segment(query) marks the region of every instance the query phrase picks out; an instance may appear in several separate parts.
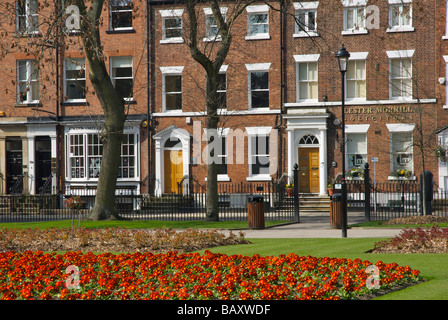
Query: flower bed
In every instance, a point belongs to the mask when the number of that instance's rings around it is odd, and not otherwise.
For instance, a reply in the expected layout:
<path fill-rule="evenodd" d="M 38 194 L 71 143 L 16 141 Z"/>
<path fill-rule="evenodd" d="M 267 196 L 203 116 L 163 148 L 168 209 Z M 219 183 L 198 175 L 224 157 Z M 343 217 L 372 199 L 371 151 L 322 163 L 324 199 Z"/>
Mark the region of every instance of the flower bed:
<path fill-rule="evenodd" d="M 436 225 L 429 228 L 420 227 L 416 228 L 407 228 L 402 230 L 396 237 L 375 243 L 374 248 L 371 252 L 378 253 L 448 253 L 448 228 L 441 228 Z"/>
<path fill-rule="evenodd" d="M 80 228 L 72 229 L 68 228 L 32 229 L 16 229 L 0 228 L 0 246 L 2 250 L 22 252 L 27 250 L 36 251 L 76 251 L 80 250 L 86 252 L 90 251 L 95 252 L 165 252 L 169 251 L 188 252 L 219 246 L 243 244 L 251 242 L 244 239 L 243 233 L 235 234 L 231 232 L 226 235 L 217 230 L 208 230 L 188 229 L 180 231 L 164 228 L 151 230 L 141 229 L 136 230 L 121 228 L 112 228 L 96 229 Z"/>
<path fill-rule="evenodd" d="M 70 252 L 62 254 L 27 251 L 21 253 L 11 252 L 0 252 L 0 299 L 179 299 L 279 299 L 322 299 L 328 300 L 351 299 L 370 294 L 397 284 L 413 284 L 420 281 L 419 271 L 413 270 L 408 266 L 399 266 L 395 263 L 387 264 L 380 261 L 375 263 L 379 282 L 377 287 L 371 287 L 373 274 L 366 271 L 372 263 L 358 259 L 319 258 L 308 256 L 300 256 L 293 254 L 263 257 L 257 254 L 252 256 L 217 254 L 206 250 L 204 254 L 194 253 L 178 253 L 174 251 L 158 254 L 148 253 L 118 254 L 104 253 L 97 255 L 92 253 Z"/>

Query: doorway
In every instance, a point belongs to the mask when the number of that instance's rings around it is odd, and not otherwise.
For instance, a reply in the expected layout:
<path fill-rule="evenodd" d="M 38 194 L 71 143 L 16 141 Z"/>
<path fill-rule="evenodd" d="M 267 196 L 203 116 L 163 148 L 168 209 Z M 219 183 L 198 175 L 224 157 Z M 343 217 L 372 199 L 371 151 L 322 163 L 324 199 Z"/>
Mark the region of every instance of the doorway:
<path fill-rule="evenodd" d="M 165 150 L 164 153 L 165 180 L 165 188 L 164 193 L 178 193 L 178 183 L 182 181 L 183 175 L 183 168 L 182 151 L 176 150 Z"/>
<path fill-rule="evenodd" d="M 35 189 L 37 193 L 51 193 L 51 155 L 51 141 L 50 137 L 43 136 L 41 137 L 36 137 L 35 144 Z"/>
<path fill-rule="evenodd" d="M 298 148 L 299 170 L 299 193 L 319 193 L 320 189 L 319 178 L 319 148 L 318 147 L 314 148 Z"/>
<path fill-rule="evenodd" d="M 6 143 L 6 189 L 8 194 L 19 194 L 23 192 L 23 163 L 22 144 L 22 140 L 19 138 L 7 138 Z"/>

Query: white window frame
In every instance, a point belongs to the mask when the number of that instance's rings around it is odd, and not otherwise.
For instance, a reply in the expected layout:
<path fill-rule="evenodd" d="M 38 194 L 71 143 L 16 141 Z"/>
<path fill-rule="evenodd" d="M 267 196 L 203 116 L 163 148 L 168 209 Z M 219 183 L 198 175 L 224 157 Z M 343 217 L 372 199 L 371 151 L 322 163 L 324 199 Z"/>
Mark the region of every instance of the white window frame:
<path fill-rule="evenodd" d="M 347 142 L 345 146 L 346 150 L 345 151 L 347 155 L 346 160 L 346 168 L 350 169 L 348 153 L 349 145 L 348 139 L 351 133 L 352 134 L 361 134 L 365 135 L 366 149 L 365 157 L 365 161 L 368 162 L 368 157 L 367 159 L 368 151 L 368 137 L 367 133 L 369 129 L 370 125 L 371 124 L 356 124 L 354 125 L 345 125 L 345 132 L 347 135 Z"/>
<path fill-rule="evenodd" d="M 132 5 L 133 0 L 130 0 L 131 6 L 131 8 L 123 9 L 112 10 L 112 0 L 110 3 L 109 7 L 110 11 L 109 16 L 110 23 L 109 26 L 110 30 L 118 31 L 121 30 L 133 30 L 133 22 L 132 10 L 133 12 Z M 114 27 L 113 23 L 112 14 L 115 12 L 119 12 L 117 13 L 124 12 L 131 12 L 131 27 Z"/>
<path fill-rule="evenodd" d="M 355 62 L 355 64 L 360 63 L 364 63 L 365 65 L 365 78 L 363 79 L 348 79 L 347 74 L 346 72 L 345 83 L 345 94 L 346 100 L 353 101 L 366 101 L 367 95 L 367 65 L 366 61 L 367 61 L 368 52 L 351 52 L 350 55 L 349 59 L 349 63 L 351 62 Z M 348 81 L 364 81 L 365 83 L 365 96 L 363 97 L 359 97 L 359 93 L 357 91 L 356 93 L 356 97 L 352 98 L 349 98 L 347 93 L 348 85 Z"/>
<path fill-rule="evenodd" d="M 405 154 L 411 154 L 413 159 L 409 162 L 412 162 L 412 169 L 413 175 L 410 179 L 415 179 L 414 163 L 413 139 L 413 132 L 416 124 L 395 123 L 397 124 L 386 124 L 389 131 L 390 137 L 390 171 L 393 172 L 395 168 L 394 167 L 394 156 L 400 153 L 395 153 L 393 149 L 393 133 L 406 133 L 411 135 L 411 146 L 409 151 L 403 152 Z M 395 176 L 388 176 L 388 180 L 396 180 Z"/>
<path fill-rule="evenodd" d="M 412 0 L 388 0 L 389 6 L 389 18 L 388 27 L 386 31 L 387 32 L 410 32 L 416 30 L 413 26 L 413 15 Z M 399 19 L 399 24 L 397 25 L 392 25 L 392 21 L 393 9 L 395 7 L 399 7 L 400 14 Z M 409 6 L 409 24 L 405 25 L 403 25 L 402 17 L 403 7 L 405 6 Z"/>
<path fill-rule="evenodd" d="M 253 139 L 257 137 L 266 137 L 270 138 L 270 135 L 272 127 L 246 127 L 246 130 L 248 138 L 248 154 L 249 176 L 245 179 L 248 181 L 271 181 L 272 179 L 269 173 L 265 174 L 253 174 L 252 171 L 253 157 L 266 156 L 269 158 L 269 166 L 271 166 L 271 160 L 273 160 L 270 155 L 271 151 L 272 139 L 269 139 L 269 143 L 266 147 L 268 148 L 269 152 L 268 154 L 258 154 L 256 155 L 252 154 L 252 147 Z"/>
<path fill-rule="evenodd" d="M 38 21 L 39 17 L 39 13 L 32 13 L 31 8 L 30 2 L 35 1 L 37 6 L 38 4 L 38 0 L 23 0 L 25 8 L 25 14 L 23 15 L 19 15 L 19 2 L 16 2 L 16 31 L 17 33 L 26 34 L 34 34 L 39 33 L 39 23 Z M 19 30 L 20 20 L 23 16 L 25 19 L 25 29 L 26 30 L 22 31 Z M 34 26 L 32 21 L 33 17 L 37 17 L 37 24 L 38 25 Z"/>
<path fill-rule="evenodd" d="M 227 108 L 227 73 L 228 65 L 222 65 L 220 69 L 219 74 L 224 74 L 225 76 L 225 89 L 223 90 L 218 89 L 217 92 L 218 93 L 224 93 L 226 96 L 226 103 L 225 107 L 219 107 L 219 109 L 224 110 L 228 109 Z"/>
<path fill-rule="evenodd" d="M 64 92 L 64 97 L 67 97 L 67 82 L 70 81 L 81 81 L 83 80 L 85 84 L 85 90 L 86 88 L 86 70 L 85 59 L 83 58 L 66 58 L 64 61 L 64 75 L 63 73 L 64 79 L 64 88 L 63 86 Z M 67 71 L 67 62 L 69 61 L 76 61 L 77 65 L 79 64 L 81 67 L 81 69 L 84 68 L 84 78 L 77 77 L 72 79 L 68 79 L 66 71 Z M 86 102 L 86 98 L 82 99 L 68 99 L 63 101 L 69 103 L 74 102 L 79 102 L 83 103 Z M 83 95 L 86 96 L 86 90 Z"/>
<path fill-rule="evenodd" d="M 365 34 L 369 33 L 366 27 L 366 10 L 367 0 L 342 0 L 342 4 L 344 8 L 343 17 L 343 30 L 341 33 L 342 35 Z M 353 10 L 353 24 L 357 27 L 351 28 L 347 28 L 348 22 L 348 10 Z M 359 9 L 363 10 L 363 15 L 361 18 L 361 26 L 356 26 L 358 19 Z"/>
<path fill-rule="evenodd" d="M 132 80 L 132 85 L 134 88 L 134 80 L 133 78 L 134 74 L 133 61 L 133 57 L 131 56 L 113 56 L 115 57 L 110 57 L 110 77 L 112 82 L 115 88 L 115 80 Z M 115 77 L 113 72 L 114 66 L 114 62 L 121 59 L 123 60 L 127 58 L 129 58 L 132 72 L 130 77 Z M 128 101 L 132 101 L 134 100 L 133 96 L 131 97 L 123 97 L 123 100 Z"/>
<path fill-rule="evenodd" d="M 17 60 L 16 64 L 17 76 L 17 84 L 16 88 L 17 92 L 17 96 L 16 100 L 18 104 L 34 104 L 39 103 L 40 99 L 34 100 L 32 99 L 33 93 L 31 83 L 33 82 L 37 82 L 38 88 L 38 95 L 40 95 L 39 89 L 40 83 L 39 74 L 39 70 L 36 66 L 38 60 Z M 26 83 L 28 90 L 27 89 L 26 100 L 20 100 L 20 86 L 22 83 Z M 26 66 L 26 79 L 20 79 L 20 71 L 19 66 L 21 62 L 25 62 Z M 36 80 L 32 80 L 32 75 L 35 71 L 37 74 Z"/>
<path fill-rule="evenodd" d="M 245 38 L 245 40 L 265 40 L 270 39 L 269 30 L 269 6 L 267 5 L 252 5 L 247 7 L 246 6 L 247 18 L 247 34 Z M 250 29 L 251 25 L 249 16 L 254 15 L 259 15 L 262 14 L 266 14 L 267 16 L 267 22 L 263 24 L 267 24 L 268 28 L 268 32 L 264 33 L 262 33 L 250 34 Z"/>
<path fill-rule="evenodd" d="M 160 41 L 161 44 L 168 44 L 183 43 L 184 41 L 183 36 L 182 38 L 183 30 L 182 32 L 183 26 L 183 22 L 182 17 L 184 10 L 185 9 L 172 9 L 168 10 L 160 10 L 159 13 L 161 14 L 162 20 L 162 38 Z M 175 18 L 180 19 L 181 24 L 180 28 L 181 32 L 181 36 L 179 37 L 166 37 L 166 32 L 165 21 L 168 19 L 172 19 Z"/>
<path fill-rule="evenodd" d="M 258 63 L 254 64 L 246 64 L 246 66 L 248 73 L 248 104 L 249 110 L 264 110 L 269 109 L 269 106 L 264 108 L 253 108 L 252 105 L 252 96 L 251 79 L 252 73 L 257 72 L 267 72 L 269 75 L 269 71 L 271 63 Z M 269 82 L 268 80 L 268 88 L 266 89 L 261 89 L 256 91 L 267 91 L 270 95 Z M 270 103 L 270 98 L 269 100 L 269 105 Z"/>
<path fill-rule="evenodd" d="M 443 58 L 445 62 L 445 77 L 446 78 L 442 79 L 442 83 L 445 83 L 445 103 L 443 106 L 444 109 L 448 109 L 448 86 L 446 83 L 448 80 L 448 55 L 444 55 Z"/>
<path fill-rule="evenodd" d="M 214 18 L 213 13 L 211 8 L 204 8 L 205 22 L 205 35 L 203 39 L 204 42 L 216 41 L 220 41 L 222 40 L 221 36 L 219 32 L 219 29 L 216 24 L 216 21 L 214 21 L 215 24 L 218 29 L 216 35 L 212 35 L 208 32 L 210 32 L 209 28 L 210 26 L 207 22 L 209 18 Z M 226 20 L 226 16 L 228 9 L 227 7 L 221 7 L 220 10 L 221 14 L 223 17 L 224 21 Z"/>
<path fill-rule="evenodd" d="M 303 102 L 318 102 L 318 99 L 319 93 L 315 99 L 302 99 L 300 96 L 300 83 L 303 82 L 299 80 L 299 65 L 302 63 L 316 63 L 317 65 L 317 79 L 312 82 L 317 82 L 318 86 L 320 84 L 318 83 L 319 77 L 318 73 L 319 69 L 319 65 L 318 61 L 320 57 L 320 54 L 307 54 L 303 55 L 294 55 L 294 59 L 296 64 L 296 100 L 298 103 Z M 319 87 L 318 90 L 319 92 Z"/>
<path fill-rule="evenodd" d="M 413 83 L 412 58 L 415 51 L 416 50 L 397 50 L 395 51 L 386 51 L 387 56 L 388 54 L 389 62 L 389 94 L 390 100 L 409 100 L 413 98 Z M 409 96 L 392 96 L 392 60 L 395 59 L 410 59 L 411 65 L 411 76 L 408 78 L 402 78 L 405 79 L 410 79 L 411 81 L 411 95 Z"/>
<path fill-rule="evenodd" d="M 228 175 L 228 169 L 229 169 L 228 165 L 230 164 L 228 160 L 229 160 L 229 152 L 232 156 L 234 150 L 229 150 L 230 147 L 233 147 L 233 144 L 231 145 L 228 144 L 227 136 L 230 131 L 230 128 L 218 128 L 216 132 L 217 132 L 217 136 L 220 140 L 219 143 L 219 151 L 221 151 L 221 153 L 217 154 L 216 157 L 221 158 L 225 158 L 226 164 L 227 173 L 225 174 L 217 174 L 217 180 L 219 181 L 223 181 L 225 182 L 230 181 L 230 177 Z M 225 154 L 222 154 L 222 141 L 221 139 L 225 139 Z M 207 136 L 207 128 L 204 128 L 204 135 Z M 215 147 L 218 144 L 214 143 L 213 143 Z M 207 177 L 206 176 L 205 181 L 207 181 Z M 217 165 L 219 165 L 218 162 Z"/>
<path fill-rule="evenodd" d="M 77 128 L 66 128 L 65 137 L 65 143 L 66 157 L 65 166 L 66 170 L 65 175 L 66 180 L 70 182 L 84 182 L 89 181 L 94 182 L 98 182 L 98 177 L 90 177 L 89 159 L 94 158 L 101 158 L 101 156 L 96 155 L 94 156 L 89 154 L 88 135 L 100 135 L 100 132 L 94 128 L 83 129 Z M 124 133 L 126 135 L 134 135 L 134 154 L 133 156 L 135 160 L 133 165 L 134 169 L 134 177 L 128 178 L 117 178 L 117 181 L 139 181 L 140 177 L 139 160 L 140 149 L 139 151 L 139 133 L 137 128 L 128 129 L 125 128 Z M 77 145 L 82 151 L 82 155 L 78 156 L 83 162 L 83 168 L 82 166 L 83 173 L 78 177 L 73 177 L 72 172 L 72 166 L 71 162 L 74 157 L 71 153 L 71 137 L 77 135 L 82 139 L 82 144 Z M 122 164 L 123 156 L 129 156 L 123 154 L 120 158 L 120 171 L 122 168 Z"/>
<path fill-rule="evenodd" d="M 182 83 L 183 81 L 183 75 L 182 75 L 184 67 L 182 66 L 178 66 L 176 67 L 160 67 L 160 68 L 162 75 L 162 112 L 167 113 L 182 113 L 182 105 L 180 109 L 172 110 L 167 110 L 166 107 L 166 94 L 165 77 L 168 76 L 181 76 L 182 78 Z M 183 86 L 181 83 L 181 91 L 177 93 L 183 95 Z"/>
<path fill-rule="evenodd" d="M 319 36 L 317 29 L 317 9 L 319 4 L 318 0 L 313 2 L 295 2 L 293 3 L 295 11 L 295 32 L 292 37 L 312 37 Z M 301 30 L 297 22 L 298 20 L 298 15 L 301 13 L 305 13 L 305 24 L 306 30 Z M 308 25 L 308 21 L 309 17 L 308 13 L 314 13 L 314 30 L 309 30 Z"/>

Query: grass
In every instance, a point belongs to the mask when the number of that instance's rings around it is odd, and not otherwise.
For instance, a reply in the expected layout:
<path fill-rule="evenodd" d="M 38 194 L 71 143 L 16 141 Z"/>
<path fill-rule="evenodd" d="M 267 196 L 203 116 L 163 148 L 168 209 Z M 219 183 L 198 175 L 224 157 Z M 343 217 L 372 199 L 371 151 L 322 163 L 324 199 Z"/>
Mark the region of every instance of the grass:
<path fill-rule="evenodd" d="M 152 229 L 161 228 L 184 229 L 189 228 L 238 229 L 248 228 L 248 221 L 230 221 L 208 222 L 197 220 L 199 221 L 157 221 L 153 220 L 143 221 L 109 220 L 106 221 L 81 221 L 81 227 L 88 228 L 110 228 L 117 227 L 139 229 Z M 72 220 L 60 220 L 58 221 L 35 222 L 19 223 L 0 223 L 0 228 L 36 228 L 40 229 L 55 228 L 71 228 L 72 224 Z M 286 223 L 288 221 L 265 221 L 265 227 Z M 76 226 L 77 221 L 73 221 L 74 225 Z"/>
<path fill-rule="evenodd" d="M 448 254 L 375 254 L 366 252 L 374 247 L 374 243 L 386 239 L 376 238 L 360 238 L 322 239 L 248 239 L 253 243 L 251 244 L 213 248 L 209 251 L 227 254 L 235 254 L 252 255 L 256 253 L 263 255 L 277 255 L 291 253 L 295 253 L 301 255 L 309 255 L 317 257 L 357 258 L 370 261 L 374 263 L 379 260 L 388 263 L 396 262 L 400 265 L 409 265 L 410 267 L 421 271 L 421 275 L 428 281 L 408 288 L 379 297 L 377 300 L 448 300 L 448 270 L 445 268 L 448 263 Z"/>
<path fill-rule="evenodd" d="M 418 227 L 431 227 L 435 225 L 433 224 L 418 224 L 413 225 L 409 224 L 391 225 L 383 225 L 382 223 L 386 222 L 384 221 L 372 221 L 368 222 L 364 222 L 350 225 L 350 227 L 360 227 L 369 228 L 367 227 L 376 228 L 396 228 L 403 229 L 407 227 L 413 228 Z M 442 228 L 444 228 L 448 227 L 448 223 L 438 223 L 437 225 Z"/>
<path fill-rule="evenodd" d="M 448 254 L 374 254 L 366 252 L 374 247 L 374 243 L 386 239 L 380 238 L 347 238 L 333 239 L 320 238 L 316 239 L 248 239 L 253 243 L 244 245 L 217 247 L 208 250 L 228 254 L 241 254 L 250 256 L 255 254 L 266 255 L 277 255 L 291 253 L 320 257 L 357 258 L 370 261 L 374 263 L 379 260 L 388 263 L 396 262 L 400 265 L 408 265 L 412 268 L 420 270 L 423 277 L 429 281 L 377 298 L 377 300 L 448 300 L 448 271 L 446 267 L 448 263 Z M 247 221 L 206 222 L 202 221 L 181 221 L 177 222 L 165 221 L 82 221 L 81 226 L 88 228 L 120 227 L 127 228 L 217 228 L 221 229 L 238 228 L 247 228 Z M 15 228 L 36 228 L 71 227 L 72 220 L 31 223 L 2 223 L 0 227 Z M 355 225 L 362 227 L 380 227 L 379 222 L 371 222 Z M 285 221 L 266 222 L 266 226 L 282 223 Z M 406 227 L 404 226 L 391 226 L 395 227 Z"/>

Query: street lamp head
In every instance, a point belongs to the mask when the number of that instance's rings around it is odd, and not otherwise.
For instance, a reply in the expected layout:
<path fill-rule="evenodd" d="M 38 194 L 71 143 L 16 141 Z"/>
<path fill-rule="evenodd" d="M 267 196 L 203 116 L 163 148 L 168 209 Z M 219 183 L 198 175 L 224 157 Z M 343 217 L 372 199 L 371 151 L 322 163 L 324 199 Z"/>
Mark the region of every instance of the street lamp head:
<path fill-rule="evenodd" d="M 338 61 L 339 71 L 342 72 L 346 72 L 347 70 L 348 60 L 350 56 L 350 54 L 345 48 L 343 44 L 340 50 L 335 55 Z"/>

